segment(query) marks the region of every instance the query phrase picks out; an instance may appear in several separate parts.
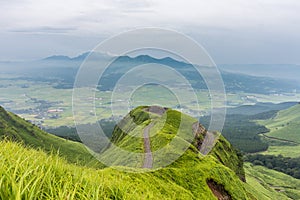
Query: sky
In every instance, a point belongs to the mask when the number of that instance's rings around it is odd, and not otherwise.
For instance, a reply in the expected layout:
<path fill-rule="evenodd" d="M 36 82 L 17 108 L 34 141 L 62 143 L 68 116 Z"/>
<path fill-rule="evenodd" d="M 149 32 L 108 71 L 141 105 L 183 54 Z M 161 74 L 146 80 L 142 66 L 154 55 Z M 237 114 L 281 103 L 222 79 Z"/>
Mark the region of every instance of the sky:
<path fill-rule="evenodd" d="M 176 30 L 193 38 L 205 48 L 217 64 L 237 64 L 241 63 L 250 64 L 256 63 L 277 64 L 300 64 L 300 1 L 296 0 L 208 0 L 129 0 L 125 1 L 119 0 L 25 0 L 0 0 L 0 61 L 15 60 L 31 60 L 38 59 L 52 55 L 65 55 L 73 57 L 92 49 L 103 40 L 122 32 L 133 29 L 147 27 L 158 27 Z"/>

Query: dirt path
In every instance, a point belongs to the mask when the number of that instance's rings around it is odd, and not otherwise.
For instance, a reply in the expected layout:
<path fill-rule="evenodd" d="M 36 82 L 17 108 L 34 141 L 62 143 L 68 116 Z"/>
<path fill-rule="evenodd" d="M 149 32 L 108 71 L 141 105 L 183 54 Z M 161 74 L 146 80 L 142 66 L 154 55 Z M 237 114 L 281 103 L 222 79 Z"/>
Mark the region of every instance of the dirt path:
<path fill-rule="evenodd" d="M 153 165 L 153 156 L 151 151 L 150 138 L 150 133 L 149 135 L 150 130 L 154 125 L 155 124 L 151 123 L 149 125 L 145 127 L 143 131 L 144 143 L 144 150 L 145 156 L 143 166 L 143 168 L 147 168 L 151 169 Z M 161 116 L 166 112 L 166 108 L 165 108 L 158 106 L 151 106 L 145 110 L 148 112 L 149 112 L 157 114 Z"/>
<path fill-rule="evenodd" d="M 153 162 L 153 156 L 151 151 L 150 140 L 150 136 L 149 132 L 151 128 L 152 128 L 154 124 L 152 123 L 149 124 L 149 125 L 145 127 L 143 131 L 144 141 L 144 146 L 145 156 L 143 166 L 143 168 L 152 168 Z"/>
<path fill-rule="evenodd" d="M 200 151 L 203 155 L 207 155 L 212 149 L 213 148 L 215 143 L 218 136 L 217 134 L 211 132 L 207 132 L 200 149 Z"/>

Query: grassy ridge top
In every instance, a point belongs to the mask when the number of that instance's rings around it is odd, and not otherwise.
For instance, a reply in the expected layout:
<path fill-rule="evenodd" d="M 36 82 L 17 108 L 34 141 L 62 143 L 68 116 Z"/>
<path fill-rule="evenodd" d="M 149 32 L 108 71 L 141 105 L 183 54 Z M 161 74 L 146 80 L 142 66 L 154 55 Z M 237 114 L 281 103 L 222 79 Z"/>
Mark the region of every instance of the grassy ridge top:
<path fill-rule="evenodd" d="M 73 163 L 77 163 L 83 165 L 91 165 L 101 167 L 102 165 L 95 159 L 93 157 L 85 147 L 85 146 L 80 143 L 71 141 L 64 139 L 58 137 L 45 132 L 40 129 L 34 125 L 28 122 L 14 114 L 9 112 L 5 110 L 0 106 L 0 138 L 9 140 L 17 142 L 21 142 L 30 147 L 37 149 L 42 149 L 47 152 L 55 152 L 59 151 L 59 155 L 65 158 L 69 161 Z"/>
<path fill-rule="evenodd" d="M 166 109 L 164 113 L 160 115 L 150 112 L 148 106 L 141 106 L 131 111 L 115 128 L 113 134 L 112 141 L 117 145 L 128 150 L 136 152 L 143 153 L 144 149 L 143 138 L 141 137 L 146 126 L 152 124 L 150 131 L 150 144 L 154 162 L 153 167 L 161 166 L 164 161 L 166 154 L 170 157 L 178 154 L 178 159 L 168 167 L 179 168 L 194 167 L 195 163 L 195 159 L 191 159 L 191 156 L 199 159 L 204 156 L 200 153 L 200 149 L 206 135 L 206 129 L 200 124 L 199 124 L 197 119 L 184 114 L 175 110 L 170 109 Z M 245 180 L 245 174 L 243 168 L 243 162 L 240 155 L 223 136 L 219 136 L 215 142 L 214 147 L 210 153 L 213 159 L 217 160 L 220 164 L 224 165 L 234 171 L 241 180 Z M 108 158 L 112 158 L 116 164 L 119 163 L 126 163 L 126 165 L 136 167 L 142 167 L 144 158 L 142 154 L 137 157 L 133 162 L 126 154 L 120 155 L 112 149 L 107 155 Z M 189 148 L 181 155 L 177 147 L 184 143 L 189 144 Z M 199 125 L 199 130 L 197 134 L 193 133 L 193 126 L 195 123 Z M 163 154 L 156 153 L 162 148 L 167 148 Z"/>

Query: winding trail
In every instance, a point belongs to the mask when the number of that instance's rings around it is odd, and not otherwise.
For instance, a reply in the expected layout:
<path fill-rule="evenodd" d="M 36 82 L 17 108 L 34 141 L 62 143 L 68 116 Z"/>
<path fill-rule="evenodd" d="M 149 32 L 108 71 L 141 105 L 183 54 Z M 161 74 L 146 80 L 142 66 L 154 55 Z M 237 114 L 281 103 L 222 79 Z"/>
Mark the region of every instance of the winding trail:
<path fill-rule="evenodd" d="M 153 155 L 151 151 L 150 138 L 150 133 L 149 135 L 150 130 L 154 125 L 154 123 L 152 121 L 150 124 L 145 127 L 143 131 L 144 145 L 144 155 L 145 155 L 143 164 L 143 168 L 146 168 L 151 169 L 153 165 Z M 166 108 L 161 107 L 157 106 L 151 106 L 146 109 L 145 110 L 145 111 L 157 114 L 157 115 L 161 116 L 166 112 Z"/>
<path fill-rule="evenodd" d="M 151 169 L 153 164 L 153 156 L 151 151 L 150 140 L 150 136 L 149 132 L 150 130 L 154 125 L 155 124 L 151 123 L 145 127 L 143 131 L 144 143 L 145 156 L 143 166 L 143 168 L 147 168 Z"/>

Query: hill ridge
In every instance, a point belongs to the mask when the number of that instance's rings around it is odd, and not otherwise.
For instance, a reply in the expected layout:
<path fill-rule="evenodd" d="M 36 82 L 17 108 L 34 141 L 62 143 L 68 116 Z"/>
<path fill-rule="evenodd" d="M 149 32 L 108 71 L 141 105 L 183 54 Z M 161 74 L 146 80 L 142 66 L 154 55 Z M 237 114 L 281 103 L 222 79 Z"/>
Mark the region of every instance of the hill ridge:
<path fill-rule="evenodd" d="M 5 110 L 4 108 L 0 106 L 0 140 L 7 140 L 24 143 L 26 146 L 37 149 L 41 149 L 47 152 L 59 152 L 60 155 L 70 162 L 79 164 L 84 165 L 89 165 L 94 166 L 103 167 L 89 152 L 83 144 L 64 139 L 45 132 L 36 126 L 14 114 Z"/>

